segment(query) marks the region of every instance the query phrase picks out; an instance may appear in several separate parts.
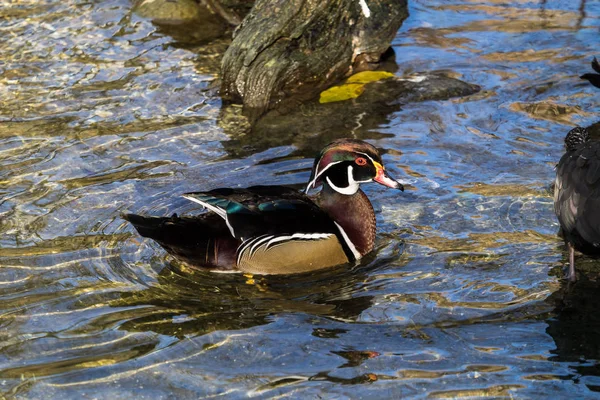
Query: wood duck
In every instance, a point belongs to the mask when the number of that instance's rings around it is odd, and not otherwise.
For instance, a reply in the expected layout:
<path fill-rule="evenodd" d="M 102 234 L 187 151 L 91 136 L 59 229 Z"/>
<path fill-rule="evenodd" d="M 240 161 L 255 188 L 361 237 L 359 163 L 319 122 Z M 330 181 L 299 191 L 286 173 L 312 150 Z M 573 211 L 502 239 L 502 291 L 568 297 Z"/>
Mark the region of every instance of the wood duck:
<path fill-rule="evenodd" d="M 556 170 L 556 178 L 554 192 L 554 206 L 561 228 L 562 234 L 569 249 L 569 272 L 567 278 L 571 281 L 576 281 L 574 253 L 577 250 L 587 255 L 600 256 L 600 141 L 589 140 L 590 135 L 586 128 L 577 127 L 569 131 L 565 139 L 566 152 L 559 161 Z"/>
<path fill-rule="evenodd" d="M 597 60 L 595 56 L 591 64 L 592 68 L 597 72 L 597 74 L 591 73 L 587 73 L 580 76 L 580 79 L 584 79 L 589 81 L 592 85 L 598 88 L 600 88 L 600 65 Z"/>
<path fill-rule="evenodd" d="M 356 261 L 373 249 L 376 235 L 376 220 L 373 208 L 365 193 L 359 188 L 360 184 L 374 181 L 390 188 L 404 190 L 403 186 L 389 176 L 375 147 L 361 140 L 343 139 L 327 145 L 315 160 L 310 179 L 305 193 L 283 186 L 255 186 L 244 189 L 220 188 L 205 192 L 185 193 L 183 197 L 204 206 L 209 212 L 193 217 L 150 217 L 128 214 L 122 217 L 134 225 L 140 235 L 153 239 L 175 257 L 191 265 L 221 271 L 238 271 L 256 274 L 279 274 L 300 273 Z M 323 189 L 313 198 L 308 197 L 309 190 L 320 185 Z"/>

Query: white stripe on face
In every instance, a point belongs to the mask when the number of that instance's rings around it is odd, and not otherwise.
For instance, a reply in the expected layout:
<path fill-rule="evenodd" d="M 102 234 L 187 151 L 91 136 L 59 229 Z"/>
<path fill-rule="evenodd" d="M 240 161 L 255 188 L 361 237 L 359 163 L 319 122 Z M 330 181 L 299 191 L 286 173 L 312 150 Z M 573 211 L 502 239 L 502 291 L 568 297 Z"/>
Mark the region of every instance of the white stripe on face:
<path fill-rule="evenodd" d="M 344 161 L 336 161 L 338 162 L 333 162 L 327 165 L 323 170 L 319 171 L 317 169 L 317 172 L 314 179 L 310 182 L 309 183 L 307 187 L 305 192 L 308 193 L 309 190 L 316 185 L 316 182 L 319 178 L 326 170 L 332 166 L 342 162 Z"/>

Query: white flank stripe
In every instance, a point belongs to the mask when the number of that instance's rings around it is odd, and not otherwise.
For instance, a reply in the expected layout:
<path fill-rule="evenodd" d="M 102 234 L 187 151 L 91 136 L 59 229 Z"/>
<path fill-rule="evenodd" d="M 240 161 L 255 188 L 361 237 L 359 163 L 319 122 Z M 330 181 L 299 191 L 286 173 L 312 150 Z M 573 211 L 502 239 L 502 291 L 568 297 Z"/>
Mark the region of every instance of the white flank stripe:
<path fill-rule="evenodd" d="M 267 248 L 268 248 L 275 244 L 279 242 L 287 241 L 295 239 L 308 240 L 317 240 L 329 238 L 333 234 L 321 233 L 308 233 L 310 234 L 302 233 L 297 233 L 292 235 L 286 236 L 281 236 L 275 237 L 267 243 Z"/>
<path fill-rule="evenodd" d="M 240 247 L 238 247 L 237 253 L 238 251 L 236 263 L 239 267 L 240 263 L 240 262 L 247 249 L 252 243 L 254 239 L 249 239 L 251 240 L 244 241 Z"/>
<path fill-rule="evenodd" d="M 371 14 L 371 12 L 366 2 L 366 0 L 359 0 L 359 3 L 362 9 L 362 11 L 366 18 L 369 18 Z"/>
<path fill-rule="evenodd" d="M 261 245 L 273 238 L 275 236 L 269 235 L 267 236 L 266 236 L 261 239 L 260 238 L 253 243 L 249 251 L 250 253 L 249 257 L 253 257 L 254 253 L 261 247 Z"/>
<path fill-rule="evenodd" d="M 338 223 L 334 221 L 335 224 L 338 228 L 340 232 L 346 243 L 357 260 L 361 259 L 361 254 L 359 253 L 354 245 L 349 238 L 344 230 Z"/>
<path fill-rule="evenodd" d="M 238 248 L 238 253 L 237 262 L 239 266 L 239 264 L 241 259 L 246 253 L 253 245 L 255 243 L 266 238 L 269 239 L 267 238 L 273 237 L 270 235 L 260 235 L 262 236 L 254 237 L 252 238 L 244 241 Z"/>
<path fill-rule="evenodd" d="M 238 263 L 239 265 L 239 261 L 242 255 L 252 243 L 254 239 L 249 239 L 251 240 L 244 241 L 238 248 Z"/>
<path fill-rule="evenodd" d="M 285 242 L 296 239 L 301 240 L 320 240 L 329 238 L 335 234 L 329 233 L 297 233 L 295 234 L 282 236 L 262 235 L 245 241 L 238 249 L 237 264 L 239 265 L 242 259 L 246 257 L 251 259 L 257 251 L 261 250 L 268 251 L 275 247 L 285 244 Z"/>

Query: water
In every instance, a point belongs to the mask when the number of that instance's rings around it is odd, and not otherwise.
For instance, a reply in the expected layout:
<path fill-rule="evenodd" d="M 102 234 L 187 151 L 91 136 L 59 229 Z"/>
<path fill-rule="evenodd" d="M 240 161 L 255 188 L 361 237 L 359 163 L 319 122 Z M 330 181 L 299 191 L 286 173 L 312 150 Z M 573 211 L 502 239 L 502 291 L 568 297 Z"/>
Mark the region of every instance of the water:
<path fill-rule="evenodd" d="M 187 40 L 168 34 L 131 12 L 128 0 L 48 2 L 3 2 L 0 13 L 0 398 L 239 398 L 252 397 L 327 398 L 595 397 L 600 389 L 600 311 L 595 307 L 600 263 L 580 257 L 581 280 L 573 287 L 560 280 L 567 251 L 558 236 L 549 189 L 566 132 L 574 125 L 597 122 L 599 91 L 577 76 L 591 71 L 589 63 L 598 50 L 600 3 L 592 1 L 412 1 L 409 16 L 393 42 L 400 75 L 416 71 L 440 70 L 482 87 L 481 93 L 465 98 L 409 104 L 366 125 L 329 132 L 315 132 L 254 142 L 246 137 L 237 110 L 223 110 L 214 90 L 221 56 L 228 43 L 228 34 Z M 385 150 L 384 160 L 390 173 L 410 183 L 403 194 L 372 186 L 365 187 L 376 208 L 379 225 L 378 250 L 359 266 L 290 277 L 253 277 L 192 272 L 173 262 L 156 244 L 141 238 L 118 215 L 126 210 L 157 215 L 198 211 L 178 194 L 221 186 L 306 183 L 317 147 L 340 135 L 364 138 Z"/>

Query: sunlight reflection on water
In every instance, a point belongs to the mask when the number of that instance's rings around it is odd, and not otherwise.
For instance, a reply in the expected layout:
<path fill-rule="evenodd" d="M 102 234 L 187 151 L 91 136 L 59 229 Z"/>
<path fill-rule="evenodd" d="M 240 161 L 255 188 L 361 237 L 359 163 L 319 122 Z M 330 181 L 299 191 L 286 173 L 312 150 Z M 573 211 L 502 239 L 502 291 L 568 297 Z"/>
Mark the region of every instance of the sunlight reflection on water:
<path fill-rule="evenodd" d="M 483 88 L 472 97 L 408 104 L 388 115 L 374 115 L 373 125 L 334 132 L 307 132 L 292 138 L 267 137 L 254 144 L 239 124 L 239 109 L 222 109 L 214 89 L 219 57 L 229 43 L 226 36 L 202 43 L 180 43 L 131 11 L 126 0 L 109 0 L 98 4 L 77 2 L 11 3 L 0 9 L 0 339 L 0 398 L 111 397 L 193 398 L 223 395 L 230 397 L 376 397 L 586 397 L 599 390 L 596 294 L 597 263 L 587 259 L 580 268 L 587 277 L 573 289 L 558 281 L 565 258 L 549 190 L 565 133 L 575 124 L 590 125 L 598 112 L 597 90 L 580 79 L 597 49 L 600 9 L 597 2 L 455 1 L 411 1 L 410 15 L 393 42 L 400 74 L 437 69 Z M 383 149 L 389 172 L 408 183 L 403 195 L 366 187 L 375 206 L 380 230 L 377 251 L 358 266 L 291 277 L 247 277 L 192 271 L 170 259 L 158 245 L 140 237 L 118 215 L 126 210 L 156 215 L 199 212 L 178 194 L 221 186 L 306 183 L 317 147 L 339 135 L 365 138 Z"/>

